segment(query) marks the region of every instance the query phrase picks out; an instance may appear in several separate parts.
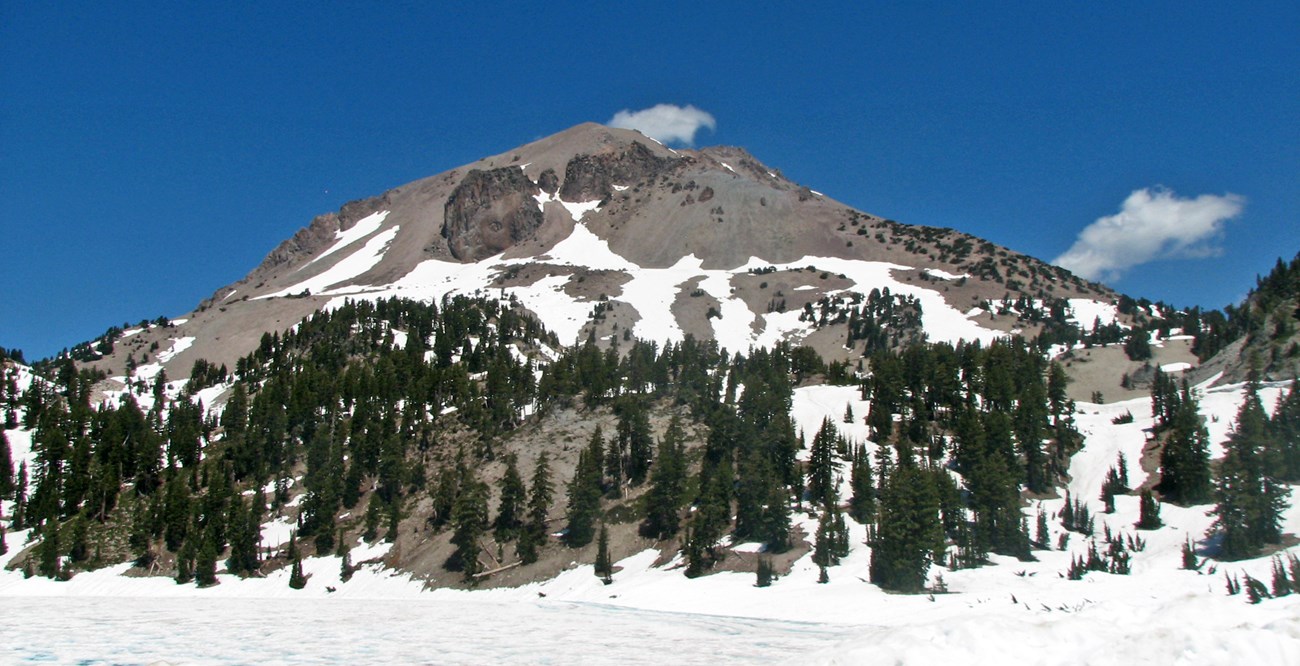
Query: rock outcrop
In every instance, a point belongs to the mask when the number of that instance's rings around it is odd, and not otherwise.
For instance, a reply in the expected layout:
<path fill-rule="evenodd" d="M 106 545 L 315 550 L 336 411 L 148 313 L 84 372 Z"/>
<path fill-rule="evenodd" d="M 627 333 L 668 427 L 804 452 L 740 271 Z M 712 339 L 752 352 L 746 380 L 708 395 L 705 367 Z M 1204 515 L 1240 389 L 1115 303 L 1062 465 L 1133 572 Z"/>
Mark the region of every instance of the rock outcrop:
<path fill-rule="evenodd" d="M 531 236 L 543 223 L 543 215 L 535 197 L 539 188 L 518 167 L 505 167 L 491 170 L 470 170 L 447 199 L 444 210 L 444 222 L 441 234 L 447 241 L 452 255 L 460 261 L 477 261 L 494 255 Z"/>

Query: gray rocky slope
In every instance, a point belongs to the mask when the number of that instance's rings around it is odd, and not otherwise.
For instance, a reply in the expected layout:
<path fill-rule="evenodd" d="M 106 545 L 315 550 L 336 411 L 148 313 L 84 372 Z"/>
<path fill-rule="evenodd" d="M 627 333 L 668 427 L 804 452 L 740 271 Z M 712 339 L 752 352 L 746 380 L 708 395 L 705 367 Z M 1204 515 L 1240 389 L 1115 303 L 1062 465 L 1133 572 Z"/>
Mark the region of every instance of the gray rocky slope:
<path fill-rule="evenodd" d="M 495 156 L 401 186 L 318 217 L 270 252 L 261 264 L 240 281 L 217 290 L 177 326 L 140 333 L 95 365 L 120 375 L 129 353 L 136 362 L 149 361 L 154 342 L 165 353 L 169 339 L 193 338 L 188 347 L 164 359 L 169 378 L 185 378 L 195 358 L 229 364 L 255 347 L 263 333 L 282 330 L 346 292 L 375 291 L 408 277 L 424 261 L 487 265 L 481 287 L 524 287 L 555 276 L 568 276 L 559 291 L 578 302 L 610 300 L 604 315 L 586 324 L 605 336 L 620 322 L 629 328 L 648 315 L 619 298 L 627 273 L 547 262 L 547 252 L 574 233 L 573 203 L 599 207 L 581 216 L 581 224 L 629 263 L 649 269 L 671 267 L 690 254 L 700 259 L 702 270 L 733 270 L 756 262 L 783 265 L 811 256 L 891 264 L 891 280 L 937 292 L 957 311 L 965 312 L 981 302 L 1026 296 L 1112 300 L 1113 292 L 1058 268 L 954 230 L 904 224 L 860 212 L 791 181 L 738 147 L 672 150 L 634 131 L 587 123 Z M 838 290 L 866 291 L 869 285 L 847 283 L 838 276 L 810 276 L 787 265 L 769 273 L 735 272 L 729 291 L 758 317 L 775 307 L 794 310 Z M 708 339 L 713 333 L 707 313 L 718 308 L 720 296 L 697 289 L 701 278 L 680 282 L 671 311 L 681 331 Z M 835 355 L 843 346 L 843 331 L 810 335 L 807 342 Z M 381 248 L 378 258 L 359 260 L 369 243 Z"/>

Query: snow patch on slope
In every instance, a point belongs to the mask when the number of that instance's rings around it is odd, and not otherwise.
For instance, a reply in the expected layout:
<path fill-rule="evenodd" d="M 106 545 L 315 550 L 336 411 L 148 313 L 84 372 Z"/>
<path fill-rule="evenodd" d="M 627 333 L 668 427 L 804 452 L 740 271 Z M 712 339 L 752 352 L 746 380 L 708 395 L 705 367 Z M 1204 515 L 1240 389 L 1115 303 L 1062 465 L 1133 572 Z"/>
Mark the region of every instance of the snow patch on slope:
<path fill-rule="evenodd" d="M 335 233 L 336 243 L 309 262 L 303 266 L 312 264 L 368 236 L 378 230 L 391 211 L 380 211 L 364 218 L 346 230 L 340 230 Z"/>
<path fill-rule="evenodd" d="M 277 292 L 257 297 L 261 299 L 296 295 L 306 292 L 314 294 L 322 292 L 332 285 L 351 280 L 370 270 L 381 261 L 389 246 L 396 236 L 400 227 L 394 226 L 374 236 L 364 246 L 342 259 L 333 266 L 320 274 Z"/>

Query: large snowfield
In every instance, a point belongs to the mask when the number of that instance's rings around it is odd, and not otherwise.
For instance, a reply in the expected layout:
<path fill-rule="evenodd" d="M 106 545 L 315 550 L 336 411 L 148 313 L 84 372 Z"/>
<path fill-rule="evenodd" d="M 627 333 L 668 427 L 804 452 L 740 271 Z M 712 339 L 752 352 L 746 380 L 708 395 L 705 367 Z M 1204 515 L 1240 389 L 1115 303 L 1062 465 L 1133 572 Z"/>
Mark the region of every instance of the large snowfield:
<path fill-rule="evenodd" d="M 830 583 L 817 584 L 817 568 L 806 555 L 769 588 L 757 588 L 750 573 L 719 573 L 690 581 L 676 564 L 654 567 L 658 552 L 646 551 L 620 561 L 612 585 L 602 585 L 588 565 L 575 566 L 551 580 L 518 588 L 477 591 L 425 590 L 420 582 L 381 567 L 385 544 L 354 549 L 352 557 L 362 568 L 347 582 L 340 581 L 337 557 L 306 559 L 307 587 L 290 590 L 287 570 L 249 581 L 222 574 L 218 586 L 202 590 L 164 578 L 130 578 L 124 564 L 57 582 L 10 571 L 0 573 L 0 662 L 63 664 L 559 663 L 1040 664 L 1300 664 L 1300 594 L 1249 604 L 1244 595 L 1227 595 L 1224 574 L 1270 580 L 1271 558 L 1221 564 L 1209 559 L 1200 571 L 1181 570 L 1181 546 L 1187 538 L 1203 542 L 1210 507 L 1162 507 L 1163 529 L 1137 532 L 1138 497 L 1119 496 L 1115 514 L 1103 514 L 1097 497 L 1106 470 L 1124 453 L 1132 486 L 1144 478 L 1138 462 L 1150 420 L 1148 399 L 1103 405 L 1080 404 L 1076 417 L 1087 441 L 1070 466 L 1072 494 L 1090 503 L 1099 524 L 1145 539 L 1146 548 L 1134 554 L 1132 575 L 1091 573 L 1079 582 L 1064 578 L 1072 557 L 1087 550 L 1086 539 L 1073 533 L 1065 550 L 1035 551 L 1035 563 L 994 556 L 995 565 L 966 570 L 931 569 L 932 581 L 942 574 L 949 594 L 893 596 L 866 582 L 870 557 L 864 527 L 851 522 L 853 550 L 841 565 L 829 568 Z M 847 404 L 861 417 L 868 407 L 854 387 L 817 386 L 798 389 L 792 410 L 806 439 L 829 417 L 852 440 L 863 442 L 865 426 L 841 423 Z M 1244 391 L 1238 385 L 1203 389 L 1201 404 L 1219 457 Z M 1300 534 L 1300 497 L 1293 491 L 1284 531 Z M 7 534 L 11 559 L 27 537 L 25 530 Z M 1284 389 L 1276 384 L 1261 391 L 1270 409 Z M 18 457 L 30 455 L 17 431 L 9 431 Z M 1132 424 L 1112 425 L 1112 418 L 1129 411 L 1136 417 Z M 1049 517 L 1064 504 L 1058 499 L 1041 502 Z M 269 543 L 284 536 L 273 522 L 264 533 Z M 797 521 L 811 534 L 816 522 L 798 514 Z M 1058 543 L 1059 523 L 1052 519 L 1052 544 Z M 729 557 L 753 557 L 741 547 Z"/>

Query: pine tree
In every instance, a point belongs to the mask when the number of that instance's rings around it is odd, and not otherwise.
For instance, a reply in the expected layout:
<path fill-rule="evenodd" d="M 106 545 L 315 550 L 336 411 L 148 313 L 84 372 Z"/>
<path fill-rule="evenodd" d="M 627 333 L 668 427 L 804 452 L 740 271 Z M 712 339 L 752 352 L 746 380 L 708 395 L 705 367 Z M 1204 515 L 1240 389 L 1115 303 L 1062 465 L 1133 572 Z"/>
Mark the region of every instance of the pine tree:
<path fill-rule="evenodd" d="M 307 580 L 303 572 L 300 557 L 295 554 L 292 560 L 292 565 L 290 577 L 288 583 L 290 588 L 297 590 L 305 587 Z"/>
<path fill-rule="evenodd" d="M 217 552 L 215 542 L 216 538 L 212 529 L 207 529 L 202 536 L 202 543 L 198 550 L 195 561 L 195 573 L 197 587 L 207 587 L 217 584 L 216 570 Z"/>
<path fill-rule="evenodd" d="M 807 485 L 809 501 L 824 506 L 829 504 L 835 491 L 835 469 L 834 454 L 838 432 L 833 422 L 827 417 L 823 422 L 812 443 L 807 476 Z"/>
<path fill-rule="evenodd" d="M 1182 546 L 1182 568 L 1186 570 L 1198 570 L 1200 567 L 1195 551 L 1189 536 Z"/>
<path fill-rule="evenodd" d="M 181 547 L 176 557 L 176 573 L 175 580 L 177 584 L 187 584 L 193 580 L 195 563 L 194 548 L 191 541 L 187 540 Z"/>
<path fill-rule="evenodd" d="M 589 544 L 595 535 L 594 523 L 599 512 L 602 492 L 600 484 L 600 469 L 598 459 L 593 459 L 590 450 L 585 449 L 580 452 L 574 476 L 568 486 L 567 493 L 566 519 L 567 523 L 564 540 L 569 547 L 576 548 Z"/>
<path fill-rule="evenodd" d="M 57 520 L 50 519 L 46 523 L 43 530 L 43 539 L 39 548 L 39 573 L 43 576 L 53 579 L 59 577 L 61 570 L 59 558 L 60 547 L 59 540 L 59 528 Z"/>
<path fill-rule="evenodd" d="M 1258 385 L 1253 381 L 1248 383 L 1246 397 L 1238 414 L 1236 427 L 1225 444 L 1226 453 L 1221 463 L 1215 493 L 1216 500 L 1214 529 L 1222 535 L 1221 553 L 1224 559 L 1238 559 L 1252 555 L 1265 545 L 1279 543 L 1281 539 L 1281 515 L 1287 504 L 1288 488 L 1274 475 L 1279 471 L 1272 453 L 1266 415 L 1258 397 Z"/>
<path fill-rule="evenodd" d="M 482 566 L 479 560 L 479 540 L 488 527 L 487 487 L 471 475 L 465 482 L 454 508 L 451 521 L 454 532 L 450 541 L 457 547 L 448 562 L 448 569 L 461 571 L 466 581 L 473 581 L 482 570 Z"/>
<path fill-rule="evenodd" d="M 498 504 L 498 513 L 494 523 L 495 538 L 500 543 L 505 543 L 517 537 L 522 526 L 526 500 L 526 489 L 517 468 L 517 457 L 512 453 L 506 457 L 506 469 L 501 483 L 500 500 Z"/>
<path fill-rule="evenodd" d="M 1138 530 L 1152 530 L 1160 528 L 1163 524 L 1160 518 L 1160 507 L 1149 489 L 1144 489 L 1141 494 L 1140 499 L 1140 518 L 1136 526 Z"/>
<path fill-rule="evenodd" d="M 647 412 L 645 407 L 629 402 L 629 406 L 620 417 L 618 432 L 620 448 L 626 450 L 628 458 L 626 466 L 628 480 L 633 485 L 639 485 L 645 481 L 650 470 L 653 444 Z"/>
<path fill-rule="evenodd" d="M 1295 585 L 1300 585 L 1300 581 L 1296 581 L 1294 584 L 1289 580 L 1286 569 L 1280 557 L 1274 556 L 1272 563 L 1272 597 L 1281 597 L 1291 594 Z"/>
<path fill-rule="evenodd" d="M 1184 384 L 1182 392 L 1173 394 L 1176 398 L 1165 397 L 1158 408 L 1167 411 L 1167 433 L 1161 455 L 1161 479 L 1158 489 L 1165 500 L 1184 505 L 1202 504 L 1212 498 L 1212 489 L 1209 460 L 1209 435 L 1198 412 L 1198 404 L 1188 387 Z"/>
<path fill-rule="evenodd" d="M 351 561 L 350 552 L 350 548 L 345 540 L 341 528 L 338 540 L 338 549 L 335 554 L 341 559 L 340 568 L 340 580 L 345 583 L 350 579 L 355 571 Z"/>
<path fill-rule="evenodd" d="M 872 541 L 871 582 L 886 589 L 904 592 L 919 592 L 923 590 L 932 555 L 941 550 L 943 537 L 939 514 L 939 502 L 928 474 L 915 466 L 900 466 L 890 474 L 881 494 L 875 535 Z"/>
<path fill-rule="evenodd" d="M 653 470 L 650 489 L 645 498 L 646 516 L 640 527 L 640 533 L 648 538 L 659 539 L 671 538 L 679 530 L 679 514 L 685 498 L 686 466 L 680 419 L 675 414 L 659 445 L 658 463 Z"/>
<path fill-rule="evenodd" d="M 609 551 L 609 538 L 607 526 L 602 522 L 598 538 L 597 553 L 594 568 L 596 576 L 600 578 L 606 586 L 612 583 L 613 566 Z"/>
<path fill-rule="evenodd" d="M 549 458 L 544 450 L 537 458 L 531 480 L 527 520 L 516 546 L 519 557 L 526 565 L 537 561 L 538 551 L 547 541 L 547 523 L 553 492 L 550 480 Z"/>
<path fill-rule="evenodd" d="M 686 568 L 683 574 L 690 579 L 700 576 L 712 565 L 714 560 L 711 554 L 711 545 L 695 530 L 694 519 L 687 523 L 683 540 L 682 550 L 686 560 Z"/>
<path fill-rule="evenodd" d="M 780 553 L 790 549 L 790 536 L 791 518 L 788 491 L 779 482 L 773 481 L 768 486 L 768 495 L 761 513 L 761 524 L 759 536 L 768 552 Z"/>
<path fill-rule="evenodd" d="M 14 491 L 14 470 L 12 460 L 11 448 L 3 429 L 0 429 L 0 498 L 7 498 L 12 496 Z"/>
<path fill-rule="evenodd" d="M 852 518 L 862 524 L 866 524 L 874 520 L 876 496 L 875 484 L 870 461 L 865 446 L 856 446 L 852 456 L 850 485 L 852 492 L 849 502 L 849 513 Z"/>
<path fill-rule="evenodd" d="M 1287 395 L 1280 397 L 1270 423 L 1270 430 L 1274 444 L 1277 449 L 1278 464 L 1281 470 L 1278 475 L 1281 480 L 1291 483 L 1300 483 L 1300 380 L 1293 380 Z"/>
<path fill-rule="evenodd" d="M 774 578 L 774 568 L 770 559 L 765 556 L 760 556 L 757 561 L 756 578 L 756 587 L 766 587 L 770 586 Z"/>

